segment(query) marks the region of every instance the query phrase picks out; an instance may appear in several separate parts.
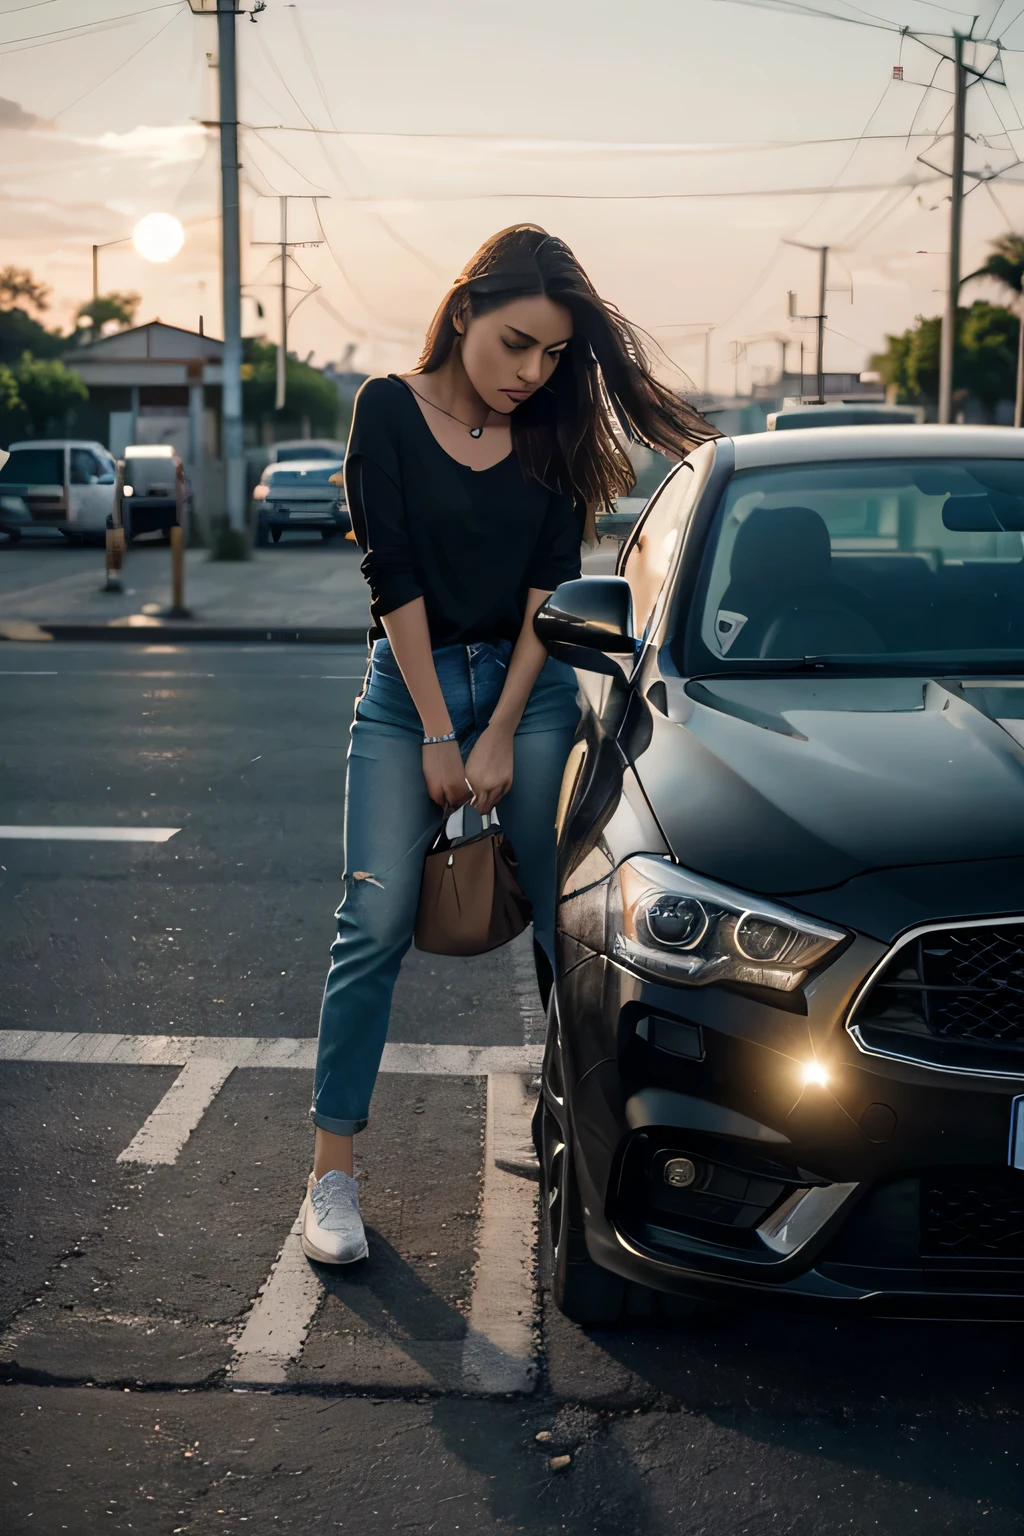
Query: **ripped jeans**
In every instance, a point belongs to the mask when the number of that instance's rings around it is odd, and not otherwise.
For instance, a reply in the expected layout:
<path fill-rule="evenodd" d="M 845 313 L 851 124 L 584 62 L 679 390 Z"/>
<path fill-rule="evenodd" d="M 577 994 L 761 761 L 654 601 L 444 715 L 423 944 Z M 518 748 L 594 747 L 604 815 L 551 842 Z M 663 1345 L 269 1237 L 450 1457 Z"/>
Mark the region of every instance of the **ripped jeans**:
<path fill-rule="evenodd" d="M 349 752 L 346 796 L 344 897 L 337 911 L 338 931 L 322 1003 L 312 1115 L 316 1126 L 348 1136 L 364 1128 L 386 1038 L 393 990 L 401 962 L 412 942 L 424 857 L 441 823 L 440 809 L 428 796 L 421 768 L 422 725 L 387 640 L 374 643 L 365 689 L 357 702 Z M 498 817 L 517 854 L 521 884 L 533 906 L 535 939 L 552 958 L 555 885 L 555 815 L 563 771 L 579 718 L 575 675 L 569 667 L 549 659 L 534 686 L 514 739 L 514 781 L 498 808 Z M 442 647 L 433 652 L 438 677 L 464 759 L 488 722 L 503 687 L 512 645 L 499 642 Z"/>

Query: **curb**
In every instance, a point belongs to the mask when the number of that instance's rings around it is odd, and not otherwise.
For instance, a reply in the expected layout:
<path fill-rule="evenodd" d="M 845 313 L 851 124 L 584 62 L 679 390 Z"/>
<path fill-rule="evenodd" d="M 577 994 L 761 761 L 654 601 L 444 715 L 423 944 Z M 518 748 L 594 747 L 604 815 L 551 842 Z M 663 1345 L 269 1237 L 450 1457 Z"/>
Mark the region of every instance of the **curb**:
<path fill-rule="evenodd" d="M 106 623 L 40 623 L 22 620 L 0 620 L 0 642 L 86 641 L 141 643 L 156 641 L 175 642 L 323 645 L 367 645 L 367 628 L 255 626 L 214 625 L 192 622 L 151 620 L 144 624 Z"/>

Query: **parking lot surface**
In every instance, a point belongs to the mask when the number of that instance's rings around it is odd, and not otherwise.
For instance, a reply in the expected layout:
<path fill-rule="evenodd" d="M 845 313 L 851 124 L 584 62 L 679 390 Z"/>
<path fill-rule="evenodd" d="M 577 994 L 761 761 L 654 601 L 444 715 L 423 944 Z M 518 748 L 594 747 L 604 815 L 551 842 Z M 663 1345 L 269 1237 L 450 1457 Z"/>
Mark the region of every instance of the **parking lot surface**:
<path fill-rule="evenodd" d="M 10 644 L 0 646 L 0 1220 L 0 1477 L 6 1532 L 226 1532 L 283 1530 L 658 1533 L 1008 1533 L 1021 1531 L 1022 1330 L 1004 1323 L 925 1324 L 748 1313 L 668 1326 L 638 1316 L 622 1331 L 577 1329 L 548 1306 L 528 1125 L 544 1032 L 527 940 L 469 962 L 411 953 L 399 982 L 385 1067 L 358 1151 L 371 1258 L 349 1274 L 308 1265 L 294 1231 L 312 1150 L 308 1113 L 318 1008 L 340 888 L 344 749 L 364 660 L 357 648 Z"/>

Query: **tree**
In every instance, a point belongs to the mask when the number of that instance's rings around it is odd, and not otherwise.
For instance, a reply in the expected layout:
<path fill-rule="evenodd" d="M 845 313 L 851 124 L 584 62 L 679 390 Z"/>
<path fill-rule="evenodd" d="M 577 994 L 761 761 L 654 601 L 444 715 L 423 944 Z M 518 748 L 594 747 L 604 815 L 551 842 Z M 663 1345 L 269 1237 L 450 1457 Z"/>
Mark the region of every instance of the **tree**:
<path fill-rule="evenodd" d="M 243 343 L 243 408 L 246 419 L 258 421 L 277 417 L 297 425 L 307 418 L 313 433 L 331 437 L 337 430 L 340 411 L 339 397 L 335 386 L 318 370 L 289 355 L 286 360 L 286 406 L 280 414 L 274 410 L 276 387 L 276 346 L 255 338 L 246 338 Z"/>
<path fill-rule="evenodd" d="M 104 326 L 112 322 L 119 328 L 129 328 L 134 322 L 136 313 L 141 302 L 141 296 L 133 292 L 120 292 L 114 291 L 91 300 L 79 306 L 76 316 L 79 337 L 85 341 L 95 340 L 100 334 Z"/>
<path fill-rule="evenodd" d="M 29 269 L 8 265 L 0 269 L 0 308 L 9 309 L 24 301 L 29 307 L 41 313 L 49 307 L 50 288 L 45 284 L 34 279 Z"/>
<path fill-rule="evenodd" d="M 63 335 L 59 330 L 49 331 L 21 308 L 16 306 L 6 309 L 0 307 L 0 364 L 15 366 L 26 352 L 42 358 L 58 357 L 67 351 L 73 339 Z"/>
<path fill-rule="evenodd" d="M 958 397 L 975 396 L 990 412 L 1001 399 L 1013 398 L 1019 323 L 1007 308 L 978 300 L 968 308 L 958 308 L 954 372 Z M 898 336 L 888 335 L 888 350 L 871 358 L 871 367 L 879 372 L 885 385 L 895 386 L 900 402 L 933 404 L 937 403 L 941 328 L 941 318 L 918 316 L 915 326 Z"/>
<path fill-rule="evenodd" d="M 1017 303 L 1019 314 L 1021 296 L 1024 289 L 1024 237 L 1008 232 L 991 242 L 991 251 L 982 267 L 962 280 L 964 283 L 980 278 L 990 278 L 1012 294 Z M 1017 323 L 1017 351 L 1014 425 L 1019 428 L 1024 422 L 1024 323 Z"/>
<path fill-rule="evenodd" d="M 76 405 L 88 400 L 88 390 L 80 376 L 57 359 L 39 359 L 26 352 L 14 370 L 0 365 L 0 428 L 7 441 L 20 436 L 44 436 L 51 432 L 59 433 L 67 428 L 69 415 Z"/>

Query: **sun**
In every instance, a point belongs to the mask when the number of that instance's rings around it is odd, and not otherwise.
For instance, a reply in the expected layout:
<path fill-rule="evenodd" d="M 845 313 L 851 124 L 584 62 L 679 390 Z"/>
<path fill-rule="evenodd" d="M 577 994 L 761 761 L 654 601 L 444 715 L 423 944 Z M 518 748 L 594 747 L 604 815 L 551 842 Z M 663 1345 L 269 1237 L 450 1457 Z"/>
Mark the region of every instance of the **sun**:
<path fill-rule="evenodd" d="M 132 240 L 137 253 L 148 261 L 158 263 L 169 261 L 178 254 L 184 243 L 184 230 L 179 220 L 171 214 L 157 212 L 149 214 L 140 219 L 133 229 Z"/>

